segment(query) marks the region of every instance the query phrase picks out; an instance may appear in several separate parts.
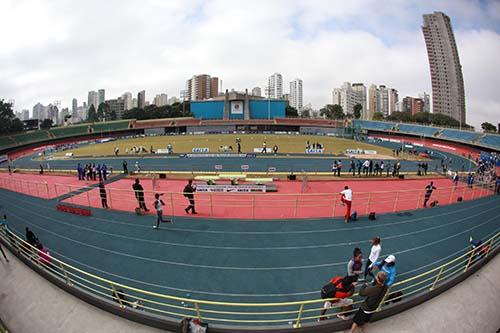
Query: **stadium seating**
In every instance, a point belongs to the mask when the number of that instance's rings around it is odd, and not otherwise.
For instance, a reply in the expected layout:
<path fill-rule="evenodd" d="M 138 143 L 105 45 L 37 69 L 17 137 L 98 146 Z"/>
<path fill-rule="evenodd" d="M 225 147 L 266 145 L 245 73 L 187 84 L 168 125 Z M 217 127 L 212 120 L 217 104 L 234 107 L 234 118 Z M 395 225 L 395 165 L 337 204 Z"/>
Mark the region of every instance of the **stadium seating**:
<path fill-rule="evenodd" d="M 18 144 L 16 145 L 21 145 L 30 143 L 34 142 L 38 142 L 43 141 L 51 139 L 50 138 L 48 131 L 42 130 L 44 131 L 36 131 L 28 132 L 21 134 L 11 136 L 14 141 Z"/>
<path fill-rule="evenodd" d="M 94 123 L 90 125 L 95 133 L 106 132 L 118 131 L 123 130 L 127 130 L 129 127 L 129 120 L 124 120 L 120 121 L 114 121 L 99 123 Z"/>
<path fill-rule="evenodd" d="M 439 137 L 442 138 L 458 141 L 469 143 L 473 143 L 471 142 L 476 139 L 480 134 L 480 133 L 464 131 L 449 129 L 444 129 L 441 133 Z"/>
<path fill-rule="evenodd" d="M 358 126 L 364 129 L 374 130 L 387 131 L 393 130 L 393 129 L 396 124 L 394 123 L 384 122 L 374 121 L 362 120 L 356 119 L 358 120 L 353 120 L 353 124 L 354 126 Z"/>
<path fill-rule="evenodd" d="M 49 132 L 56 138 L 68 137 L 75 136 L 84 135 L 88 133 L 88 125 L 86 124 L 84 125 L 68 126 L 64 127 L 52 128 Z"/>
<path fill-rule="evenodd" d="M 397 127 L 401 133 L 415 134 L 418 135 L 427 136 L 431 137 L 435 135 L 441 129 L 434 127 L 409 124 L 398 124 Z"/>
<path fill-rule="evenodd" d="M 0 149 L 2 149 L 10 147 L 15 145 L 16 144 L 12 139 L 10 136 L 3 136 L 1 137 L 0 138 Z"/>
<path fill-rule="evenodd" d="M 485 135 L 485 136 L 481 138 L 480 143 L 480 144 L 491 147 L 496 149 L 500 149 L 500 135 L 488 134 Z"/>

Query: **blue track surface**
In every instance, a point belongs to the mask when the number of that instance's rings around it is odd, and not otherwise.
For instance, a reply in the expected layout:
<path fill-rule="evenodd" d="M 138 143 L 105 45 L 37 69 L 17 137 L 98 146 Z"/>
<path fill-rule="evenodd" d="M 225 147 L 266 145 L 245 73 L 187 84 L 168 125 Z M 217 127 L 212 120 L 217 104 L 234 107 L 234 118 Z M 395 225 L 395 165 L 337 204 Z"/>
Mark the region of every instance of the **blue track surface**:
<path fill-rule="evenodd" d="M 177 217 L 175 225 L 165 225 L 159 230 L 151 229 L 155 219 L 151 216 L 139 217 L 131 214 L 93 209 L 93 217 L 85 218 L 55 211 L 55 201 L 49 201 L 0 190 L 0 202 L 8 217 L 8 225 L 22 236 L 26 225 L 30 227 L 51 251 L 71 264 L 107 278 L 140 288 L 173 295 L 225 301 L 250 302 L 275 302 L 319 298 L 318 291 L 332 276 L 345 274 L 347 263 L 354 247 L 359 247 L 368 255 L 370 246 L 369 240 L 376 235 L 382 238 L 383 255 L 393 254 L 397 255 L 398 279 L 404 279 L 442 263 L 450 256 L 466 251 L 469 237 L 483 238 L 500 231 L 500 196 L 493 197 L 410 213 L 381 215 L 376 222 L 363 220 L 347 225 L 338 220 L 243 221 L 235 220 L 205 220 Z"/>

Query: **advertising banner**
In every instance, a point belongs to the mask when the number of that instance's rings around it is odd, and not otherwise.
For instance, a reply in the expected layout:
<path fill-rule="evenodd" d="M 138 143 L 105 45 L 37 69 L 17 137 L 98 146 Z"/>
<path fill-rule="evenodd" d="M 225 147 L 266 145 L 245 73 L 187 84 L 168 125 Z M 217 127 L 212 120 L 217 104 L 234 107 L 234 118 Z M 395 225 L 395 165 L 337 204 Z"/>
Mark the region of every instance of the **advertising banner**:
<path fill-rule="evenodd" d="M 243 114 L 243 101 L 232 101 L 231 104 L 231 114 Z"/>

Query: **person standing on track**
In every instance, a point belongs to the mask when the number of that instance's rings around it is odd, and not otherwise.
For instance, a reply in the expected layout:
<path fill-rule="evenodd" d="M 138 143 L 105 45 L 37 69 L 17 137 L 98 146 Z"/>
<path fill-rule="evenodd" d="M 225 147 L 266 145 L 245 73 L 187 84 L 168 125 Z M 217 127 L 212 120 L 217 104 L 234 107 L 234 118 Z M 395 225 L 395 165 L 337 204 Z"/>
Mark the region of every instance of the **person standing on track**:
<path fill-rule="evenodd" d="M 144 210 L 146 212 L 150 210 L 146 207 L 145 203 L 144 198 L 144 190 L 141 184 L 140 183 L 139 179 L 135 179 L 135 183 L 133 185 L 133 189 L 135 193 L 136 198 L 139 204 L 139 208 Z"/>
<path fill-rule="evenodd" d="M 351 214 L 352 196 L 352 190 L 347 186 L 345 186 L 343 191 L 340 192 L 342 204 L 346 206 L 345 221 L 345 223 L 349 223 Z"/>
<path fill-rule="evenodd" d="M 99 183 L 99 189 L 102 206 L 104 209 L 108 209 L 109 208 L 107 202 L 107 196 L 105 186 L 103 181 L 101 180 Z"/>
<path fill-rule="evenodd" d="M 423 207 L 425 208 L 427 207 L 427 203 L 429 200 L 432 194 L 433 190 L 436 190 L 437 188 L 433 186 L 433 182 L 431 180 L 430 184 L 425 187 L 426 192 L 425 193 L 425 197 Z"/>
<path fill-rule="evenodd" d="M 157 218 L 156 225 L 152 227 L 155 229 L 159 229 L 160 223 L 172 223 L 173 225 L 173 221 L 169 220 L 164 220 L 163 217 L 162 213 L 162 208 L 165 204 L 161 198 L 160 198 L 163 194 L 156 193 L 155 196 L 154 207 L 156 210 L 157 214 Z"/>
<path fill-rule="evenodd" d="M 355 248 L 353 252 L 353 256 L 348 263 L 347 268 L 347 276 L 351 277 L 356 281 L 357 281 L 359 277 L 363 272 L 362 265 L 363 267 L 363 259 L 362 252 L 359 248 Z"/>
<path fill-rule="evenodd" d="M 124 174 L 128 174 L 128 164 L 126 160 L 125 159 L 122 163 L 123 168 L 123 172 Z"/>
<path fill-rule="evenodd" d="M 376 237 L 372 239 L 372 245 L 370 254 L 365 265 L 364 277 L 365 281 L 368 275 L 370 275 L 373 279 L 375 275 L 371 272 L 372 264 L 378 261 L 381 251 L 381 239 L 378 237 Z"/>
<path fill-rule="evenodd" d="M 189 200 L 189 204 L 185 209 L 186 213 L 189 213 L 190 209 L 192 212 L 192 214 L 197 214 L 195 207 L 194 192 L 196 191 L 196 187 L 192 184 L 192 180 L 190 179 L 184 189 L 184 196 Z"/>
<path fill-rule="evenodd" d="M 385 285 L 389 287 L 390 286 L 395 282 L 396 275 L 396 271 L 395 262 L 396 259 L 394 255 L 389 255 L 387 258 L 382 261 L 374 263 L 372 266 L 372 270 L 377 269 L 385 273 L 387 278 L 385 282 Z"/>

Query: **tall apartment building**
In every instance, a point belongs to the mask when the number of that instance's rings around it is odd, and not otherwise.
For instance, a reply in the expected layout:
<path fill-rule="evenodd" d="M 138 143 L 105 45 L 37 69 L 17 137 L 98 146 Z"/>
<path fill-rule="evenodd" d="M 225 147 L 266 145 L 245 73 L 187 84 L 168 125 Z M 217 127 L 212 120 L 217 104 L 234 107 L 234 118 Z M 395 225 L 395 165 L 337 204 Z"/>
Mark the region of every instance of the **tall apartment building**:
<path fill-rule="evenodd" d="M 358 103 L 362 105 L 361 118 L 364 119 L 368 119 L 367 98 L 367 91 L 365 85 L 362 83 L 353 83 L 352 85 L 352 89 L 357 95 L 358 99 Z"/>
<path fill-rule="evenodd" d="M 432 87 L 433 113 L 438 113 L 450 116 L 462 123 L 466 123 L 465 97 L 464 86 L 462 71 L 455 39 L 451 24 L 450 18 L 442 12 L 435 12 L 432 14 L 427 14 L 423 15 L 423 24 L 422 29 L 427 49 L 430 69 Z"/>
<path fill-rule="evenodd" d="M 89 109 L 90 108 L 92 104 L 96 110 L 98 109 L 99 101 L 99 97 L 98 92 L 94 91 L 89 91 L 88 94 L 88 99 L 87 104 Z"/>
<path fill-rule="evenodd" d="M 375 112 L 380 112 L 379 109 L 379 90 L 376 85 L 372 84 L 369 89 L 368 96 L 368 118 L 369 120 L 373 119 L 373 116 Z"/>
<path fill-rule="evenodd" d="M 34 107 L 33 105 L 32 114 L 32 119 L 41 119 L 40 116 L 40 115 L 43 111 L 44 107 L 41 103 L 37 103 Z"/>
<path fill-rule="evenodd" d="M 303 108 L 303 81 L 298 78 L 290 82 L 289 104 L 300 112 L 302 112 Z"/>
<path fill-rule="evenodd" d="M 162 93 L 156 95 L 153 101 L 153 104 L 157 106 L 164 106 L 168 104 L 168 95 L 164 93 Z"/>
<path fill-rule="evenodd" d="M 269 77 L 268 80 L 267 97 L 277 99 L 282 99 L 283 97 L 283 80 L 282 75 L 278 73 L 275 73 Z"/>
<path fill-rule="evenodd" d="M 138 93 L 137 102 L 137 106 L 139 109 L 143 109 L 146 105 L 146 99 L 145 90 L 143 90 Z"/>
<path fill-rule="evenodd" d="M 219 88 L 219 79 L 206 74 L 202 74 L 200 75 L 195 75 L 190 79 L 186 80 L 186 89 L 183 94 L 184 100 L 201 100 L 213 98 L 218 96 Z"/>
<path fill-rule="evenodd" d="M 78 102 L 76 98 L 73 98 L 72 101 L 72 107 L 71 111 L 72 111 L 71 113 L 72 117 L 76 118 L 77 116 L 77 114 Z"/>
<path fill-rule="evenodd" d="M 420 98 L 416 98 L 408 96 L 404 98 L 403 97 L 402 106 L 402 112 L 406 112 L 411 113 L 413 116 L 417 113 L 425 111 L 424 110 L 424 100 Z"/>
<path fill-rule="evenodd" d="M 345 82 L 340 88 L 335 88 L 333 91 L 333 100 L 332 104 L 336 105 L 340 105 L 342 108 L 344 113 L 354 113 L 354 106 L 358 103 L 362 105 L 362 102 L 360 94 L 354 90 L 349 82 Z"/>
<path fill-rule="evenodd" d="M 114 111 L 117 115 L 117 119 L 122 119 L 123 114 L 126 109 L 125 108 L 125 100 L 123 97 L 119 97 L 116 99 L 107 100 L 106 102 L 109 106 L 110 112 Z"/>
<path fill-rule="evenodd" d="M 23 109 L 21 113 L 21 120 L 29 120 L 29 110 L 25 109 Z"/>
<path fill-rule="evenodd" d="M 430 112 L 430 95 L 428 93 L 424 92 L 423 94 L 419 94 L 419 98 L 421 98 L 423 100 L 424 104 L 423 112 L 431 113 Z"/>
<path fill-rule="evenodd" d="M 100 105 L 100 104 L 105 102 L 105 90 L 103 89 L 99 89 L 98 92 L 98 105 Z"/>
<path fill-rule="evenodd" d="M 253 96 L 257 96 L 261 97 L 262 95 L 261 88 L 259 87 L 254 87 L 252 90 L 252 94 Z"/>
<path fill-rule="evenodd" d="M 379 108 L 379 112 L 381 112 L 384 116 L 385 117 L 389 115 L 389 92 L 388 88 L 384 85 L 379 85 L 379 103 L 378 101 Z"/>
<path fill-rule="evenodd" d="M 389 91 L 389 114 L 392 114 L 393 112 L 400 111 L 398 110 L 399 100 L 398 92 L 396 89 L 392 88 L 390 88 Z"/>
<path fill-rule="evenodd" d="M 132 109 L 132 96 L 131 92 L 126 92 L 121 95 L 123 96 L 121 96 L 124 101 L 124 104 L 125 110 L 129 110 Z"/>

